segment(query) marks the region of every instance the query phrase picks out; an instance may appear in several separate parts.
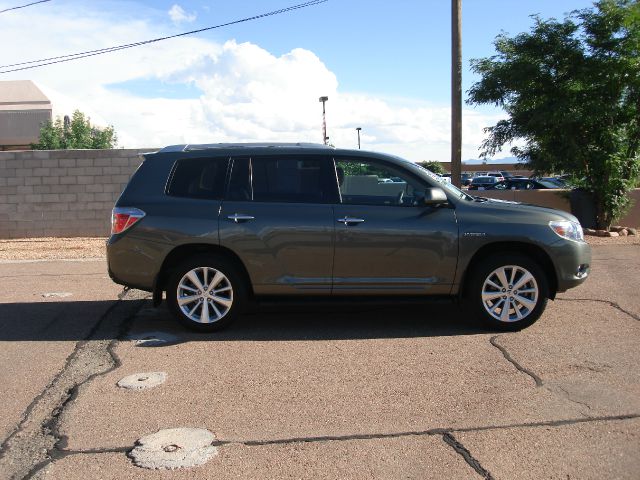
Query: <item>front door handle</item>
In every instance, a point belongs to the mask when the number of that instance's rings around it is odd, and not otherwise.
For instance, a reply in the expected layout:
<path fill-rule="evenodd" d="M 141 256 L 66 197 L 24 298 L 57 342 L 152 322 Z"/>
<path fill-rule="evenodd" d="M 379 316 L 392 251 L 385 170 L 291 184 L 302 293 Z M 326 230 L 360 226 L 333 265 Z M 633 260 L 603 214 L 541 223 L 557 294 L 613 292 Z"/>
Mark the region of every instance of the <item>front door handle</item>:
<path fill-rule="evenodd" d="M 254 220 L 255 218 L 254 216 L 242 214 L 235 213 L 235 214 L 227 216 L 228 219 L 233 221 L 236 223 L 246 222 L 247 221 Z"/>
<path fill-rule="evenodd" d="M 354 225 L 362 223 L 365 221 L 364 219 L 347 216 L 345 216 L 345 217 L 337 219 L 338 222 L 343 223 L 347 226 L 352 225 Z"/>

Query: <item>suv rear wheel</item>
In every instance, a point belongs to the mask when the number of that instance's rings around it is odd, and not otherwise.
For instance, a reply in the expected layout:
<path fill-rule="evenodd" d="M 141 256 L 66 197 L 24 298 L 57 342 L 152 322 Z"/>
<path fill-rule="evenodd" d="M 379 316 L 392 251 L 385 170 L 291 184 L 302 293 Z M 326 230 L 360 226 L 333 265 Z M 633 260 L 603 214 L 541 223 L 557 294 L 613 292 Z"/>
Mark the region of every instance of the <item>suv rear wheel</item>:
<path fill-rule="evenodd" d="M 532 325 L 542 314 L 547 304 L 549 293 L 548 280 L 542 268 L 527 256 L 516 254 L 507 254 L 503 255 L 492 255 L 478 265 L 472 273 L 467 291 L 466 303 L 470 310 L 489 327 L 505 331 L 517 331 Z"/>
<path fill-rule="evenodd" d="M 174 268 L 168 282 L 167 289 L 167 298 L 169 307 L 176 319 L 183 325 L 192 330 L 203 332 L 217 331 L 229 325 L 239 314 L 245 302 L 245 292 L 243 283 L 234 265 L 225 258 L 214 255 L 200 255 L 186 259 Z"/>

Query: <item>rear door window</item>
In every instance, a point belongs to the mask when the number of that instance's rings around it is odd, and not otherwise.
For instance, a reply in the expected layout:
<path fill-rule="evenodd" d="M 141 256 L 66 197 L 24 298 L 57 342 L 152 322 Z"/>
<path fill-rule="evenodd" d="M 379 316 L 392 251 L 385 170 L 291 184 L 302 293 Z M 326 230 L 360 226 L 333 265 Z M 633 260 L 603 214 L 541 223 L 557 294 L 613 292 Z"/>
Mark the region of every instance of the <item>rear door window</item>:
<path fill-rule="evenodd" d="M 227 200 L 265 202 L 296 203 L 332 203 L 335 198 L 335 171 L 332 171 L 333 165 L 329 158 L 310 156 L 257 156 L 250 158 L 235 158 L 229 184 L 227 195 Z"/>
<path fill-rule="evenodd" d="M 178 160 L 175 164 L 167 190 L 167 194 L 172 196 L 201 199 L 221 199 L 223 196 L 227 172 L 228 162 L 228 158 L 190 158 Z"/>

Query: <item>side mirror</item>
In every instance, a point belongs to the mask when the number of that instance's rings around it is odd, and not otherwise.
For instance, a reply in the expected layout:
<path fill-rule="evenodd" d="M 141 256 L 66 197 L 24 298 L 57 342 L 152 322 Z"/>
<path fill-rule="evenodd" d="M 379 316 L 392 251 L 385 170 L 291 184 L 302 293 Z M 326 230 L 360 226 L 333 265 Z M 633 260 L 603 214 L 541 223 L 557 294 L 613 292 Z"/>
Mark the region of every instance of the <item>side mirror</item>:
<path fill-rule="evenodd" d="M 423 198 L 421 202 L 422 205 L 433 206 L 443 205 L 449 203 L 445 193 L 443 189 L 435 187 L 425 189 Z"/>

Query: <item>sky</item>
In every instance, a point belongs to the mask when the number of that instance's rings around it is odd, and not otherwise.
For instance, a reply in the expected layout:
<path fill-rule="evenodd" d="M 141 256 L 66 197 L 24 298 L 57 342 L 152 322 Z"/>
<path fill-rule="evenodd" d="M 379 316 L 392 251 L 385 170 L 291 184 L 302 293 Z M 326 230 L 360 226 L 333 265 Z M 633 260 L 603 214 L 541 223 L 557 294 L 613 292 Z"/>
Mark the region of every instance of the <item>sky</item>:
<path fill-rule="evenodd" d="M 32 80 L 53 102 L 54 115 L 70 114 L 76 109 L 86 113 L 96 125 L 113 125 L 119 137 L 118 146 L 125 148 L 161 147 L 169 144 L 234 142 L 322 142 L 322 107 L 317 98 L 327 96 L 327 133 L 330 143 L 341 148 L 357 148 L 357 127 L 361 127 L 361 148 L 395 154 L 411 160 L 450 160 L 450 51 L 451 3 L 447 0 L 330 0 L 322 4 L 139 47 L 39 68 L 0 74 L 0 80 Z M 141 41 L 227 23 L 299 4 L 305 0 L 166 1 L 102 0 L 83 1 L 55 0 L 0 14 L 0 66 Z M 463 93 L 479 78 L 470 71 L 470 59 L 492 56 L 495 36 L 503 32 L 512 35 L 531 29 L 533 14 L 561 19 L 569 11 L 592 7 L 591 0 L 462 0 Z M 463 159 L 477 158 L 485 129 L 505 116 L 503 111 L 489 106 L 476 107 L 463 105 Z M 26 4 L 33 0 L 0 0 L 0 10 Z M 510 156 L 509 150 L 496 154 L 496 158 Z"/>

